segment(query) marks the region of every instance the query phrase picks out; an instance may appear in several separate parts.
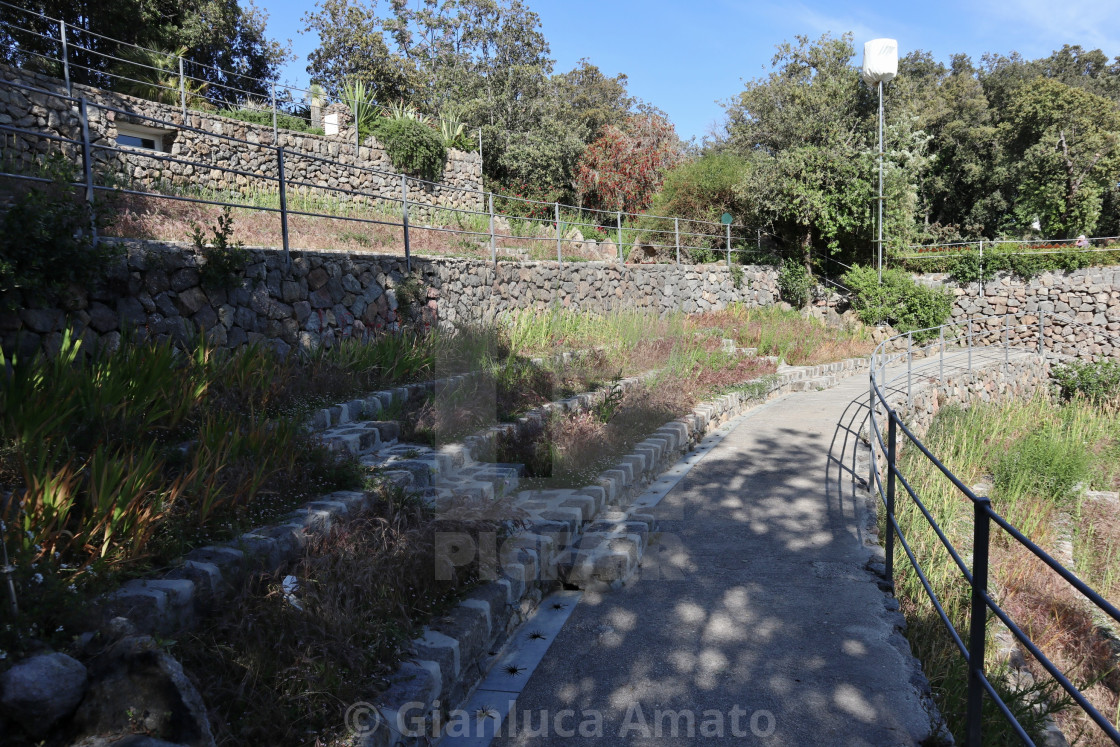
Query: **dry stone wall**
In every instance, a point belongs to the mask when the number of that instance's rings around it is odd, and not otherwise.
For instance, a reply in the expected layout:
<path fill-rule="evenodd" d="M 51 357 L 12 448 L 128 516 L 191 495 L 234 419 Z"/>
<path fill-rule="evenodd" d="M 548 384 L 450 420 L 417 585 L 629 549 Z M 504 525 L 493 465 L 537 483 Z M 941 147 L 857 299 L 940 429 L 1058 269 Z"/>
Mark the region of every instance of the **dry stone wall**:
<path fill-rule="evenodd" d="M 188 111 L 185 119 L 179 107 L 75 84 L 72 96 L 95 104 L 143 116 L 133 116 L 93 106 L 89 107 L 89 124 L 95 164 L 102 183 L 146 190 L 190 189 L 253 195 L 278 193 L 278 161 L 275 146 L 285 147 L 285 173 L 289 194 L 300 193 L 344 201 L 359 200 L 399 214 L 402 183 L 384 148 L 371 136 L 357 149 L 353 129 L 344 127 L 336 137 L 279 129 L 274 137 L 273 127 L 240 121 L 208 112 Z M 0 83 L 0 124 L 81 141 L 78 104 L 58 96 L 66 96 L 65 84 L 57 79 L 0 65 L 2 80 L 57 94 L 33 92 Z M 479 154 L 450 150 L 438 185 L 408 180 L 409 209 L 423 216 L 427 208 L 440 207 L 485 210 Z M 3 133 L 4 162 L 31 170 L 36 156 L 61 149 L 74 163 L 81 163 L 81 148 L 19 133 Z M 195 164 L 177 163 L 147 156 L 142 149 L 115 152 L 119 124 L 143 125 L 168 131 L 161 138 L 166 155 Z M 350 196 L 330 188 L 364 192 L 366 196 Z"/>
<path fill-rule="evenodd" d="M 919 282 L 947 287 L 954 294 L 953 321 L 961 323 L 978 316 L 1015 314 L 1017 324 L 1026 325 L 1024 329 L 1012 329 L 1012 339 L 1025 344 L 1037 344 L 1039 315 L 1043 315 L 1045 348 L 1050 352 L 1076 356 L 1098 356 L 1120 358 L 1120 267 L 1096 267 L 1069 271 L 1046 272 L 1028 281 L 1006 274 L 985 283 L 982 294 L 978 283 L 960 287 L 942 275 L 919 276 Z M 990 319 L 981 329 L 985 338 L 1003 337 L 1002 319 Z"/>
<path fill-rule="evenodd" d="M 105 282 L 87 287 L 75 285 L 53 300 L 11 294 L 0 301 L 0 323 L 0 342 L 6 352 L 58 351 L 65 328 L 81 329 L 88 350 L 119 346 L 123 332 L 133 330 L 137 339 L 189 341 L 203 331 L 216 346 L 235 347 L 247 343 L 271 344 L 281 352 L 332 344 L 337 340 L 399 329 L 402 323 L 426 325 L 491 321 L 510 311 L 564 309 L 602 313 L 623 309 L 639 309 L 661 314 L 676 310 L 692 313 L 720 309 L 735 301 L 762 307 L 777 301 L 776 270 L 745 266 L 738 286 L 726 266 L 622 265 L 611 263 L 492 263 L 468 259 L 412 258 L 415 282 L 402 285 L 408 274 L 403 256 L 329 252 L 292 252 L 289 266 L 280 250 L 254 248 L 241 286 L 230 290 L 203 286 L 200 275 L 200 260 L 191 247 L 158 242 L 125 241 L 126 253 Z"/>

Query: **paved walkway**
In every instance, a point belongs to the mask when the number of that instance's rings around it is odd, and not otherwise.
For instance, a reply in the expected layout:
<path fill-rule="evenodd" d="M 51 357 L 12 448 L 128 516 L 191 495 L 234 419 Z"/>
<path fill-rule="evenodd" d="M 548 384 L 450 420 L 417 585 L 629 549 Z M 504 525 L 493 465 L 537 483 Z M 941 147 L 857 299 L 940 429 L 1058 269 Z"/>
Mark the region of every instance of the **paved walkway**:
<path fill-rule="evenodd" d="M 752 412 L 653 509 L 661 524 L 661 542 L 651 541 L 641 576 L 622 590 L 603 594 L 585 593 L 515 704 L 516 711 L 494 745 L 586 744 L 679 745 L 700 743 L 780 745 L 913 745 L 927 736 L 931 724 L 920 695 L 924 681 L 896 625 L 901 619 L 867 567 L 873 552 L 864 544 L 867 513 L 827 458 L 834 431 L 849 401 L 866 394 L 867 378 L 860 374 L 827 391 L 788 395 Z"/>

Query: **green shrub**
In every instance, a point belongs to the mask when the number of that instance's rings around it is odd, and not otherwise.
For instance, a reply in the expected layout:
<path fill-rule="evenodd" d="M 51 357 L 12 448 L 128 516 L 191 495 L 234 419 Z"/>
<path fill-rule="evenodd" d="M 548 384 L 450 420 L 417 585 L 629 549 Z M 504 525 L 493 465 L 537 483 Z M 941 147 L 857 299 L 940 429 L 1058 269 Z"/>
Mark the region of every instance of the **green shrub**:
<path fill-rule="evenodd" d="M 677 165 L 666 174 L 660 190 L 653 198 L 649 212 L 654 215 L 677 216 L 681 217 L 681 245 L 691 247 L 723 245 L 723 232 L 721 226 L 695 225 L 689 221 L 702 221 L 718 223 L 723 213 L 728 212 L 742 216 L 736 190 L 746 177 L 748 166 L 746 160 L 728 153 L 708 155 Z M 692 236 L 693 233 L 712 234 L 712 236 Z"/>
<path fill-rule="evenodd" d="M 61 154 L 56 153 L 39 163 L 36 175 L 50 179 L 49 183 L 26 186 L 19 184 L 10 204 L 0 219 L 0 293 L 15 290 L 22 290 L 35 295 L 61 290 L 71 283 L 88 284 L 104 277 L 120 249 L 106 241 L 93 245 L 93 227 L 104 216 L 94 211 L 70 184 L 77 178 L 75 165 Z"/>
<path fill-rule="evenodd" d="M 1083 444 L 1071 441 L 1060 429 L 1047 427 L 1040 432 L 1029 435 L 1011 444 L 999 458 L 993 472 L 993 483 L 1002 501 L 1012 502 L 1028 496 L 1037 496 L 1060 501 L 1071 495 L 1078 484 L 1087 481 L 1090 471 L 1090 456 Z"/>
<path fill-rule="evenodd" d="M 251 256 L 240 241 L 232 242 L 233 222 L 231 208 L 227 205 L 220 216 L 210 238 L 206 238 L 201 227 L 192 221 L 192 237 L 196 251 L 204 258 L 204 263 L 200 271 L 201 280 L 203 285 L 210 288 L 232 289 L 241 286 L 244 281 L 244 273 Z"/>
<path fill-rule="evenodd" d="M 812 275 L 801 263 L 793 259 L 787 259 L 779 272 L 778 281 L 779 291 L 782 299 L 796 308 L 801 308 L 809 303 L 814 282 Z"/>
<path fill-rule="evenodd" d="M 400 118 L 382 118 L 375 123 L 374 135 L 385 148 L 394 168 L 402 172 L 434 181 L 440 177 L 447 154 L 446 149 L 440 139 L 440 136 L 429 127 L 414 119 L 402 117 Z"/>
<path fill-rule="evenodd" d="M 853 292 L 852 306 L 865 324 L 887 323 L 902 333 L 915 331 L 914 340 L 923 341 L 937 335 L 934 331 L 918 331 L 944 324 L 952 314 L 952 297 L 944 290 L 918 285 L 909 273 L 894 269 L 884 270 L 880 285 L 876 269 L 857 265 L 842 276 L 841 283 Z"/>
<path fill-rule="evenodd" d="M 265 126 L 271 126 L 273 122 L 271 110 L 247 109 L 221 111 L 221 115 L 229 118 Z M 324 135 L 323 128 L 313 127 L 309 122 L 302 118 L 278 111 L 276 120 L 277 128 L 282 129 L 319 135 Z"/>
<path fill-rule="evenodd" d="M 1067 401 L 1077 396 L 1083 397 L 1097 404 L 1108 402 L 1120 397 L 1120 363 L 1111 360 L 1095 361 L 1075 361 L 1057 366 L 1052 370 L 1051 374 L 1058 388 L 1061 398 Z"/>

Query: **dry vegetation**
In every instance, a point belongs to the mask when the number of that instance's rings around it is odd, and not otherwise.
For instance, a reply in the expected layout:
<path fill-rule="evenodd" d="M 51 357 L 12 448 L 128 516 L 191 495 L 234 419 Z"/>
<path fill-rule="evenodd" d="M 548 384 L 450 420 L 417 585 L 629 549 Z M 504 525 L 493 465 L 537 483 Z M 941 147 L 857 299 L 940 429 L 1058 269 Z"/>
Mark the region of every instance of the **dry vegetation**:
<path fill-rule="evenodd" d="M 1055 558 L 1067 565 L 1114 604 L 1120 602 L 1115 567 L 1120 541 L 1114 512 L 1079 493 L 1086 488 L 1115 489 L 1120 462 L 1120 424 L 1115 411 L 1079 399 L 1062 406 L 1041 399 L 1000 405 L 973 405 L 970 409 L 946 408 L 937 416 L 924 443 L 969 485 L 989 484 L 994 509 Z M 1086 694 L 1091 703 L 1115 724 L 1120 706 L 1120 662 L 1113 644 L 1099 626 L 1091 603 L 1015 540 L 993 527 L 991 587 L 998 602 L 1065 675 Z M 964 712 L 964 664 L 944 632 L 905 557 L 895 581 L 910 623 L 908 635 L 939 695 L 939 705 L 951 728 L 960 738 Z M 1027 663 L 1037 683 L 1028 689 L 996 659 L 995 646 L 989 646 L 988 672 L 1016 715 L 1029 726 L 1041 728 L 1040 713 L 1051 712 L 1071 743 L 1086 745 L 1112 744 L 1035 660 Z M 957 630 L 967 630 L 968 586 L 911 502 L 900 501 L 899 521 Z M 913 448 L 903 454 L 902 470 L 959 551 L 967 555 L 971 548 L 972 508 Z M 994 707 L 986 718 L 986 743 L 1015 743 Z"/>

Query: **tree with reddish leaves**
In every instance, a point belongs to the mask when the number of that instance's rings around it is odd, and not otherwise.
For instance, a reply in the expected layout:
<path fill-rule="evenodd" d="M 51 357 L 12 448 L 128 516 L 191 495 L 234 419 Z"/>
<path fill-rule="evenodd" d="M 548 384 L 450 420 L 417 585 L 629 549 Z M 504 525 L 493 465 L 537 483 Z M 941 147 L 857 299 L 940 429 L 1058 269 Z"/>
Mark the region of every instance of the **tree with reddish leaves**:
<path fill-rule="evenodd" d="M 658 114 L 638 114 L 628 117 L 621 127 L 612 125 L 603 127 L 598 138 L 587 147 L 580 159 L 575 180 L 575 187 L 583 205 L 596 209 L 638 212 L 647 208 L 653 196 L 660 187 L 665 173 L 681 159 L 680 142 L 671 123 Z"/>

